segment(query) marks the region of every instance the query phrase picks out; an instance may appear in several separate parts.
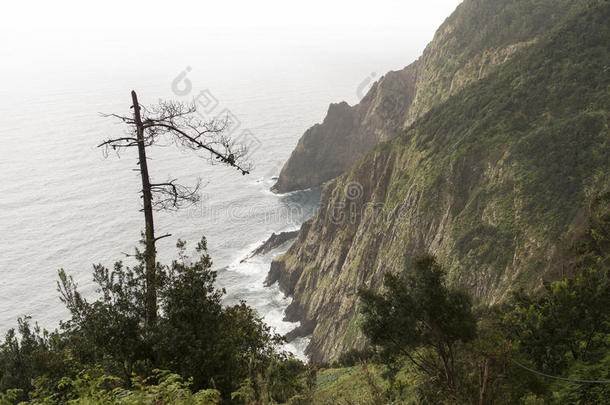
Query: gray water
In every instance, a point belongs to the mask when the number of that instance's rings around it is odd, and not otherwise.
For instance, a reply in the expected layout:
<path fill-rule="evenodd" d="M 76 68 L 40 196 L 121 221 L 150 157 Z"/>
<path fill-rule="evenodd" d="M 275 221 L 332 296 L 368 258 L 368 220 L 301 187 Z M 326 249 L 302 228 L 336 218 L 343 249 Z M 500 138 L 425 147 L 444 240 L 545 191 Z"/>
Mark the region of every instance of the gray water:
<path fill-rule="evenodd" d="M 103 138 L 122 135 L 125 126 L 98 113 L 130 114 L 130 90 L 137 90 L 142 104 L 151 104 L 162 98 L 189 101 L 204 91 L 219 104 L 210 114 L 229 112 L 240 121 L 236 136 L 248 129 L 248 142 L 254 145 L 251 157 L 256 166 L 250 175 L 242 176 L 234 170 L 217 165 L 209 165 L 207 159 L 167 147 L 149 150 L 151 176 L 158 181 L 176 177 L 186 184 L 201 176 L 205 184 L 200 204 L 181 211 L 156 214 L 157 234 L 171 233 L 173 237 L 162 239 L 158 245 L 161 260 L 171 260 L 176 238 L 191 241 L 191 248 L 202 236 L 206 236 L 220 286 L 227 289 L 226 304 L 245 299 L 280 333 L 286 333 L 297 325 L 282 321 L 283 311 L 290 302 L 275 286 L 264 288 L 263 283 L 271 261 L 281 250 L 240 264 L 240 260 L 274 232 L 296 229 L 315 211 L 320 191 L 312 190 L 284 195 L 274 195 L 268 190 L 302 133 L 311 125 L 322 120 L 330 102 L 347 101 L 355 104 L 369 84 L 372 72 L 383 72 L 401 67 L 410 61 L 404 55 L 366 56 L 365 52 L 336 53 L 302 49 L 284 53 L 273 60 L 244 60 L 234 57 L 211 64 L 204 54 L 149 63 L 130 60 L 86 67 L 76 64 L 46 71 L 40 66 L 29 66 L 26 70 L 2 72 L 3 87 L 0 91 L 0 319 L 0 333 L 4 334 L 20 316 L 30 315 L 44 327 L 53 328 L 68 315 L 59 300 L 55 283 L 58 269 L 63 268 L 75 278 L 85 294 L 95 294 L 90 274 L 94 263 L 111 264 L 133 250 L 143 226 L 143 218 L 139 210 L 139 178 L 135 171 L 136 150 L 106 157 L 95 147 Z M 288 348 L 300 355 L 306 341 L 302 339 Z"/>

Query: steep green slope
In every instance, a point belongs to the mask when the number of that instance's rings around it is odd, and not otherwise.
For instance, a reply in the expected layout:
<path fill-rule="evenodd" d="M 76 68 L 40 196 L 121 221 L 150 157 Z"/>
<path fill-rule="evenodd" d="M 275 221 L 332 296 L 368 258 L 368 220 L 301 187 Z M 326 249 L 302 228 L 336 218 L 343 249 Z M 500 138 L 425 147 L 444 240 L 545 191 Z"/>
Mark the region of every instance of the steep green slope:
<path fill-rule="evenodd" d="M 550 29 L 575 9 L 582 7 L 584 0 L 465 0 L 441 26 L 419 59 L 400 71 L 390 72 L 376 82 L 358 105 L 350 106 L 345 102 L 331 105 L 323 122 L 308 129 L 299 141 L 291 156 L 282 169 L 278 180 L 272 189 L 278 192 L 286 192 L 317 186 L 343 173 L 377 144 L 391 139 L 433 107 L 444 101 L 467 85 L 486 76 L 508 60 L 514 52 Z"/>
<path fill-rule="evenodd" d="M 608 126 L 610 103 L 610 27 L 610 4 L 599 2 L 519 52 L 509 61 L 486 78 L 476 82 L 431 110 L 400 136 L 377 147 L 344 175 L 329 183 L 324 189 L 318 214 L 302 227 L 297 240 L 287 253 L 273 263 L 271 274 L 294 299 L 287 312 L 290 319 L 306 321 L 303 333 L 313 331 L 309 352 L 315 360 L 330 360 L 347 349 L 362 346 L 364 342 L 358 327 L 356 293 L 359 286 L 379 286 L 383 272 L 402 269 L 415 252 L 430 250 L 449 271 L 452 282 L 467 287 L 480 301 L 491 302 L 501 300 L 508 290 L 516 286 L 535 288 L 544 280 L 557 278 L 560 267 L 553 266 L 558 244 L 573 227 L 578 227 L 579 215 L 591 197 L 610 187 L 610 132 Z"/>

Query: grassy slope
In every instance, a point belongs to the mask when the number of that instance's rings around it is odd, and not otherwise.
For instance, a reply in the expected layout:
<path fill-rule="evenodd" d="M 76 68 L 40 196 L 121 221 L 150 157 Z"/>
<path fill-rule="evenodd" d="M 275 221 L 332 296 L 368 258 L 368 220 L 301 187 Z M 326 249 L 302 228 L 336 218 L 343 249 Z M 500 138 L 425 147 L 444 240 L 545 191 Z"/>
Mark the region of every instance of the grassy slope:
<path fill-rule="evenodd" d="M 386 404 L 389 384 L 382 376 L 386 370 L 384 365 L 369 363 L 371 364 L 359 364 L 352 367 L 330 368 L 319 371 L 313 398 L 316 405 L 357 405 Z M 397 375 L 398 379 L 405 385 L 400 400 L 395 400 L 394 405 L 416 403 L 417 393 L 413 391 L 418 382 L 411 379 L 417 378 L 415 374 L 409 372 L 409 366 L 404 366 Z"/>
<path fill-rule="evenodd" d="M 381 366 L 373 365 L 367 366 L 359 365 L 353 367 L 324 369 L 319 372 L 314 397 L 314 403 L 321 405 L 350 404 L 371 404 L 375 403 L 377 389 L 386 387 L 381 376 Z"/>

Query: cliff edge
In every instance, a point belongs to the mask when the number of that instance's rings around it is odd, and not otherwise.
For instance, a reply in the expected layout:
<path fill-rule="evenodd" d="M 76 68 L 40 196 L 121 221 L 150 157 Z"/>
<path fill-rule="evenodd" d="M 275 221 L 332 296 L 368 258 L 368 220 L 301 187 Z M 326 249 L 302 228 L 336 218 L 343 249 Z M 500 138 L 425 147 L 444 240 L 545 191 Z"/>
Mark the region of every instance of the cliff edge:
<path fill-rule="evenodd" d="M 568 12 L 584 1 L 554 0 L 504 0 L 500 1 L 478 0 L 465 0 L 441 26 L 419 59 L 400 71 L 389 72 L 374 84 L 360 102 L 353 107 L 345 103 L 331 104 L 323 123 L 312 126 L 304 133 L 290 157 L 284 165 L 272 191 L 282 193 L 319 186 L 343 173 L 377 144 L 393 138 L 433 107 L 443 102 L 466 86 L 485 77 L 508 60 L 515 52 L 562 20 Z"/>

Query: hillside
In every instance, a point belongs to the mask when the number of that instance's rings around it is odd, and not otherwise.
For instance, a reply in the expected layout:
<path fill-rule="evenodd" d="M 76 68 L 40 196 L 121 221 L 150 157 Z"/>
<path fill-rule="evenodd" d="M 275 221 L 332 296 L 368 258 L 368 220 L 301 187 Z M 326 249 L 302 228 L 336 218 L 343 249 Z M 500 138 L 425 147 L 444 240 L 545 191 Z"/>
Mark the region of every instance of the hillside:
<path fill-rule="evenodd" d="M 400 71 L 390 72 L 377 81 L 358 105 L 350 106 L 344 102 L 330 105 L 326 118 L 306 131 L 282 169 L 278 179 L 272 190 L 281 193 L 318 186 L 342 174 L 379 142 L 390 140 L 428 111 L 474 81 L 482 79 L 508 60 L 516 51 L 546 32 L 564 18 L 566 14 L 586 3 L 581 0 L 503 0 L 499 1 L 479 0 L 465 0 L 441 26 L 419 59 Z"/>
<path fill-rule="evenodd" d="M 304 321 L 301 333 L 313 332 L 309 353 L 315 361 L 330 361 L 348 349 L 362 347 L 364 342 L 358 326 L 356 292 L 360 286 L 378 287 L 383 273 L 402 269 L 414 254 L 425 250 L 435 254 L 449 273 L 451 283 L 466 287 L 480 302 L 497 302 L 518 285 L 534 290 L 544 281 L 561 277 L 556 247 L 578 226 L 589 199 L 610 187 L 609 72 L 610 5 L 603 1 L 595 10 L 580 13 L 515 53 L 511 59 L 491 73 L 454 94 L 428 112 L 394 140 L 379 145 L 342 176 L 325 185 L 316 217 L 304 224 L 294 245 L 272 264 L 271 281 L 279 280 L 281 289 L 295 298 L 287 311 L 288 319 Z M 437 94 L 428 97 L 441 101 L 445 96 Z"/>

